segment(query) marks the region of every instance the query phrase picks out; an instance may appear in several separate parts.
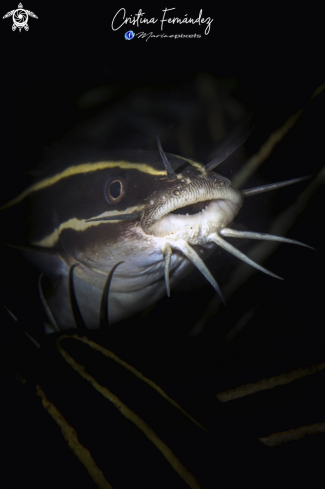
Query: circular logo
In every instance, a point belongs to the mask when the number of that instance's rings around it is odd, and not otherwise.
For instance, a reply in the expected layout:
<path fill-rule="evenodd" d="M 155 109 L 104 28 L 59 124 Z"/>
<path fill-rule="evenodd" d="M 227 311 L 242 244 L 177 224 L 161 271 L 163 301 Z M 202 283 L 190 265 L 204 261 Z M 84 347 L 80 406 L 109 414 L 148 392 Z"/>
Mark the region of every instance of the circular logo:
<path fill-rule="evenodd" d="M 124 37 L 125 37 L 126 40 L 130 40 L 134 38 L 135 35 L 133 31 L 131 30 L 126 32 Z"/>
<path fill-rule="evenodd" d="M 20 28 L 24 27 L 27 23 L 28 19 L 28 15 L 26 11 L 23 9 L 16 9 L 13 15 L 13 21 L 16 26 L 16 27 Z"/>

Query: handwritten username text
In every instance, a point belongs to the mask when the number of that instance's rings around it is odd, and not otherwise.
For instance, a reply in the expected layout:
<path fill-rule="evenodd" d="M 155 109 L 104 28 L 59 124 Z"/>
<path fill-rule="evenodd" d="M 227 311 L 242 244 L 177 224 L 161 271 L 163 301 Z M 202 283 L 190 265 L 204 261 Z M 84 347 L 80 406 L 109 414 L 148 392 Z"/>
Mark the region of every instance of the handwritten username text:
<path fill-rule="evenodd" d="M 126 16 L 126 8 L 120 8 L 114 17 L 111 24 L 112 30 L 116 31 L 117 30 L 124 25 L 131 24 L 138 27 L 142 24 L 155 24 L 160 21 L 161 31 L 164 27 L 164 23 L 173 24 L 196 24 L 201 25 L 206 24 L 204 34 L 209 34 L 211 26 L 213 19 L 210 17 L 203 18 L 202 15 L 202 9 L 201 9 L 197 18 L 195 19 L 188 17 L 186 13 L 183 18 L 175 17 L 170 17 L 166 15 L 168 11 L 175 10 L 175 8 L 171 8 L 169 9 L 165 8 L 162 12 L 163 12 L 162 18 L 160 20 L 154 17 L 148 18 L 144 17 L 145 12 L 143 12 L 140 8 L 137 14 L 130 16 Z"/>

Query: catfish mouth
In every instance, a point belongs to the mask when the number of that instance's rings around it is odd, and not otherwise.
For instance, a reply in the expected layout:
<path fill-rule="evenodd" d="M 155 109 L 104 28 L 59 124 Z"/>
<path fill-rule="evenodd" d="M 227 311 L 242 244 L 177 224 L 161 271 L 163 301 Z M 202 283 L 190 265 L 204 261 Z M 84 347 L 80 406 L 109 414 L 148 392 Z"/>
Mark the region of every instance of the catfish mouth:
<path fill-rule="evenodd" d="M 183 207 L 181 207 L 170 212 L 170 214 L 176 215 L 189 216 L 197 214 L 204 210 L 211 202 L 211 200 L 208 200 L 204 201 L 190 204 Z"/>
<path fill-rule="evenodd" d="M 194 234 L 200 233 L 202 239 L 208 228 L 209 232 L 216 232 L 233 221 L 244 201 L 241 192 L 232 187 L 229 180 L 217 174 L 210 174 L 203 173 L 191 175 L 185 179 L 183 175 L 178 175 L 176 179 L 152 195 L 148 200 L 141 217 L 141 227 L 146 234 L 157 237 L 165 237 L 172 234 L 174 238 L 186 239 L 190 242 Z"/>
<path fill-rule="evenodd" d="M 181 239 L 186 240 L 189 244 L 205 246 L 207 245 L 209 235 L 218 232 L 232 222 L 240 207 L 239 203 L 227 198 L 206 200 L 191 203 L 181 207 L 173 208 L 170 212 L 165 214 L 153 223 L 150 228 L 150 234 L 156 237 L 169 238 L 173 240 Z"/>

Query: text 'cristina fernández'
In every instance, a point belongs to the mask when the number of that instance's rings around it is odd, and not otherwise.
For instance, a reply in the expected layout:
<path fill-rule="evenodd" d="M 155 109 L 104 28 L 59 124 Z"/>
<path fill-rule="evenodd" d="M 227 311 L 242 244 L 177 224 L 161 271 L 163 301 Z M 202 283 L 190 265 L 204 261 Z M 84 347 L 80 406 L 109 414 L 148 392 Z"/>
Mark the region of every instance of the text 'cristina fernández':
<path fill-rule="evenodd" d="M 185 14 L 182 18 L 178 17 L 172 17 L 169 11 L 175 10 L 175 8 L 166 9 L 166 8 L 162 10 L 163 13 L 161 19 L 153 17 L 149 18 L 145 17 L 145 13 L 140 8 L 137 14 L 129 16 L 126 15 L 126 9 L 121 7 L 114 16 L 111 24 L 112 30 L 116 31 L 117 30 L 124 25 L 131 24 L 138 27 L 142 24 L 155 24 L 159 21 L 161 30 L 163 30 L 165 24 L 191 24 L 206 25 L 204 33 L 209 34 L 211 25 L 214 20 L 210 17 L 202 17 L 202 8 L 200 11 L 197 18 L 188 17 L 188 14 Z"/>

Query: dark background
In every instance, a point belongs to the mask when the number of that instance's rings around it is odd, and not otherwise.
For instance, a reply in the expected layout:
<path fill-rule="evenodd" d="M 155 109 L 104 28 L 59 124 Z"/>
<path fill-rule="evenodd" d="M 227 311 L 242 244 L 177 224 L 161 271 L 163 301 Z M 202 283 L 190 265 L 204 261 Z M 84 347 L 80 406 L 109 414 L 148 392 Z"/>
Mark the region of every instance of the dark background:
<path fill-rule="evenodd" d="M 125 41 L 124 28 L 112 33 L 111 18 L 122 5 L 97 2 L 87 5 L 63 6 L 38 2 L 25 3 L 24 8 L 32 10 L 39 18 L 29 20 L 29 32 L 11 32 L 11 18 L 1 21 L 2 113 L 1 205 L 25 188 L 31 177 L 23 172 L 37 167 L 47 148 L 62 140 L 78 143 L 78 128 L 85 127 L 88 134 L 94 120 L 98 127 L 109 126 L 104 138 L 104 147 L 154 149 L 156 131 L 162 134 L 164 150 L 206 161 L 219 146 L 206 135 L 206 118 L 210 113 L 204 89 L 220 87 L 240 102 L 257 127 L 246 145 L 247 156 L 254 154 L 270 134 L 307 103 L 314 90 L 324 81 L 319 53 L 323 43 L 317 27 L 317 12 L 309 10 L 282 11 L 263 6 L 258 11 L 238 5 L 208 7 L 203 4 L 189 10 L 178 8 L 174 12 L 196 16 L 200 8 L 213 19 L 210 35 L 204 36 L 204 27 L 172 29 L 167 32 L 201 32 L 202 39 L 158 39 Z M 286 480 L 299 479 L 311 465 L 315 474 L 320 467 L 317 458 L 323 442 L 317 441 L 270 455 L 256 441 L 257 436 L 322 420 L 321 379 L 278 396 L 239 404 L 219 411 L 212 398 L 220 390 L 323 361 L 323 218 L 324 194 L 321 186 L 287 236 L 315 246 L 316 252 L 283 244 L 264 266 L 286 278 L 281 283 L 258 272 L 232 297 L 216 318 L 212 318 L 200 336 L 189 339 L 188 334 L 214 294 L 209 286 L 173 293 L 170 299 L 165 298 L 147 316 L 130 320 L 112 333 L 111 348 L 165 387 L 199 417 L 218 436 L 220 426 L 225 426 L 217 453 L 229 451 L 217 470 L 225 477 L 240 467 L 245 481 L 257 473 L 250 466 L 255 456 L 263 468 L 282 467 Z M 46 355 L 34 363 L 32 347 L 27 346 L 18 326 L 4 317 L 2 350 L 4 407 L 4 444 L 10 469 L 35 478 L 35 485 L 47 474 L 69 470 L 70 465 L 59 458 L 61 438 L 52 442 L 55 431 L 32 395 L 34 384 L 40 381 Z M 324 165 L 324 94 L 310 104 L 289 135 L 279 145 L 246 187 L 317 173 Z M 35 284 L 36 276 L 20 276 L 15 263 L 15 277 L 8 278 L 8 261 L 2 265 L 2 300 L 15 312 L 24 328 L 39 333 L 43 314 L 33 291 L 27 290 L 30 281 Z M 304 184 L 248 201 L 239 220 L 248 229 L 267 232 L 273 219 L 296 200 Z M 258 303 L 258 310 L 252 321 L 229 345 L 221 348 L 223 339 L 244 313 Z M 226 265 L 215 275 L 221 286 L 228 273 L 234 273 L 236 261 L 224 255 Z M 147 15 L 159 17 L 165 5 L 146 7 L 140 4 L 126 10 L 130 15 L 142 8 Z M 18 371 L 31 378 L 28 394 L 9 374 Z M 191 114 L 191 145 L 176 136 Z M 225 167 L 219 172 L 230 178 L 238 166 Z M 2 5 L 3 15 L 17 6 L 6 0 Z M 71 458 L 73 482 L 82 480 Z M 95 94 L 95 102 L 88 99 L 84 94 Z M 47 428 L 53 430 L 44 439 Z"/>

